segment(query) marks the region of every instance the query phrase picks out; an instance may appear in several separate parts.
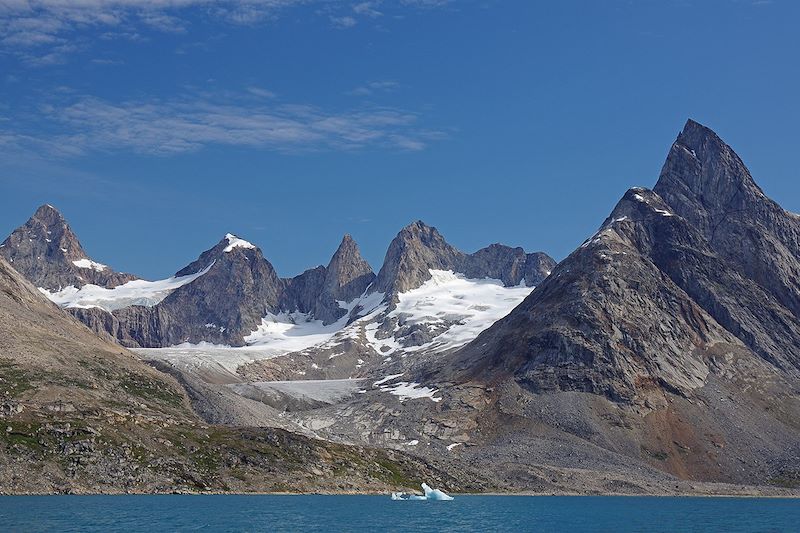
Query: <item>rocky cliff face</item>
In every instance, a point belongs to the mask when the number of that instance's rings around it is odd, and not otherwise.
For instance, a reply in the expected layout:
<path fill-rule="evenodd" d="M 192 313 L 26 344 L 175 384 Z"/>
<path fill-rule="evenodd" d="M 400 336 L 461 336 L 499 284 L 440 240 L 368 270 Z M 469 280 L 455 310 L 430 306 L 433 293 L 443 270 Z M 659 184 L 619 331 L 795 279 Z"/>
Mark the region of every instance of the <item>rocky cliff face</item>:
<path fill-rule="evenodd" d="M 349 234 L 344 237 L 329 263 L 327 267 L 320 266 L 309 270 L 294 278 L 287 280 L 287 289 L 281 304 L 282 309 L 307 313 L 326 324 L 334 323 L 348 313 L 338 302 L 349 303 L 361 296 L 376 278 L 370 266 L 363 258 L 355 241 Z"/>
<path fill-rule="evenodd" d="M 109 312 L 98 308 L 70 308 L 70 312 L 99 333 L 108 334 L 122 344 L 131 347 L 162 347 L 185 343 L 207 342 L 237 346 L 244 345 L 244 337 L 257 329 L 265 316 L 297 312 L 327 324 L 337 321 L 348 312 L 338 302 L 349 302 L 363 294 L 375 277 L 350 236 L 345 236 L 327 268 L 322 266 L 309 270 L 293 278 L 281 278 L 256 246 L 229 233 L 215 246 L 201 254 L 199 258 L 176 273 L 176 278 L 203 273 L 192 281 L 177 288 L 161 301 L 151 307 L 133 305 Z"/>
<path fill-rule="evenodd" d="M 169 318 L 169 323 L 165 325 L 159 340 L 162 345 L 177 344 L 183 342 L 195 343 L 202 341 L 238 345 L 243 344 L 243 337 L 256 328 L 266 314 L 277 311 L 280 297 L 285 285 L 257 247 L 230 234 L 207 253 L 201 260 L 212 259 L 213 263 L 207 272 L 191 283 L 183 286 L 173 292 L 156 307 L 159 313 L 165 313 Z"/>
<path fill-rule="evenodd" d="M 401 367 L 392 367 L 391 374 L 405 370 L 405 362 L 416 364 L 427 358 L 436 358 L 463 345 L 496 320 L 508 312 L 530 292 L 530 288 L 548 276 L 556 261 L 542 252 L 526 254 L 523 249 L 494 244 L 471 254 L 464 253 L 449 244 L 437 229 L 418 221 L 402 229 L 390 244 L 382 267 L 373 283 L 369 284 L 371 276 L 364 274 L 351 296 L 364 289 L 364 299 L 352 306 L 348 325 L 327 341 L 298 351 L 285 358 L 257 361 L 238 370 L 241 374 L 255 380 L 339 378 L 368 375 L 399 363 Z M 305 285 L 323 278 L 323 270 L 305 272 L 301 279 Z M 340 255 L 354 245 L 345 240 L 326 271 L 329 276 Z M 362 269 L 350 267 L 348 271 L 367 272 L 366 264 L 359 259 Z M 337 304 L 338 316 L 344 316 Z"/>
<path fill-rule="evenodd" d="M 507 287 L 522 284 L 532 288 L 542 282 L 550 273 L 557 263 L 552 258 L 543 252 L 527 253 L 520 247 L 513 248 L 500 244 L 493 244 L 472 254 L 465 255 L 455 270 L 470 278 L 479 279 L 487 277 L 501 280 Z"/>
<path fill-rule="evenodd" d="M 89 283 L 105 287 L 113 287 L 134 279 L 134 275 L 115 272 L 111 268 L 90 259 L 66 221 L 56 209 L 49 205 L 42 205 L 24 225 L 16 229 L 0 246 L 0 254 L 37 287 L 56 290 L 69 286 L 80 287 Z"/>
<path fill-rule="evenodd" d="M 131 306 L 109 312 L 98 309 L 69 309 L 72 313 L 96 331 L 107 333 L 124 345 L 132 347 L 157 347 L 205 341 L 217 344 L 243 345 L 245 335 L 255 330 L 265 315 L 279 311 L 279 301 L 286 288 L 286 281 L 281 279 L 257 247 L 229 233 L 217 245 L 202 253 L 198 259 L 176 273 L 176 277 L 205 272 L 193 281 L 176 289 L 159 303 L 151 307 Z"/>
<path fill-rule="evenodd" d="M 704 236 L 715 253 L 745 277 L 754 281 L 796 316 L 800 316 L 800 217 L 784 210 L 775 202 L 764 195 L 737 154 L 711 130 L 690 119 L 671 148 L 654 191 L 659 194 L 675 213 L 684 218 Z"/>
<path fill-rule="evenodd" d="M 467 254 L 448 244 L 436 228 L 417 221 L 402 229 L 389 246 L 383 265 L 377 277 L 375 285 L 376 290 L 391 296 L 417 288 L 431 278 L 430 270 L 448 270 L 463 274 L 469 278 L 478 279 L 489 278 L 501 280 L 507 286 L 513 286 L 522 283 L 529 287 L 537 285 L 545 278 L 556 264 L 554 260 L 542 252 L 526 254 L 522 248 L 513 248 L 500 244 L 493 244 L 472 254 Z"/>
<path fill-rule="evenodd" d="M 343 239 L 328 265 L 326 270 L 321 292 L 315 305 L 314 316 L 327 322 L 331 322 L 341 317 L 346 313 L 338 306 L 337 301 L 351 302 L 363 294 L 375 280 L 376 276 L 368 263 L 364 260 L 356 243 L 348 233 Z"/>
<path fill-rule="evenodd" d="M 478 408 L 470 419 L 486 421 L 474 436 L 494 443 L 522 442 L 541 433 L 543 427 L 631 457 L 686 479 L 768 483 L 794 475 L 800 437 L 800 366 L 800 323 L 793 309 L 795 289 L 792 283 L 798 250 L 793 218 L 761 193 L 737 156 L 709 130 L 690 121 L 671 150 L 657 189 L 666 196 L 641 188 L 629 189 L 597 233 L 565 259 L 519 306 L 459 351 L 416 371 L 415 381 L 454 390 L 482 390 L 493 409 Z M 514 431 L 502 426 L 503 419 L 514 420 Z M 488 429 L 490 417 L 499 417 L 493 429 Z"/>
<path fill-rule="evenodd" d="M 334 444 L 267 427 L 255 429 L 209 426 L 192 413 L 183 390 L 174 379 L 145 365 L 128 351 L 100 339 L 48 300 L 0 257 L 0 422 L 0 491 L 4 493 L 98 493 L 199 491 L 356 490 L 386 491 L 413 487 L 416 479 L 434 479 L 454 489 L 479 489 L 482 482 L 473 473 L 458 479 L 406 454 Z"/>
<path fill-rule="evenodd" d="M 466 254 L 449 245 L 437 230 L 419 221 L 402 230 L 389 246 L 383 266 L 377 277 L 363 258 L 352 236 L 345 236 L 327 266 L 318 266 L 292 278 L 280 278 L 258 248 L 231 233 L 169 279 L 151 283 L 148 288 L 127 286 L 118 291 L 74 295 L 68 291 L 51 296 L 92 329 L 128 347 L 162 347 L 185 343 L 205 342 L 241 346 L 266 316 L 281 316 L 280 320 L 319 320 L 325 327 L 342 320 L 352 321 L 381 303 L 371 296 L 381 295 L 391 308 L 397 303 L 399 294 L 418 288 L 431 278 L 431 270 L 453 271 L 467 277 L 500 279 L 505 286 L 532 286 L 543 280 L 556 263 L 544 253 L 527 254 L 521 249 L 495 244 L 471 254 Z M 135 278 L 127 274 L 120 274 L 87 258 L 79 242 L 59 213 L 50 206 L 42 206 L 27 224 L 11 235 L 0 250 L 32 281 L 54 293 L 69 285 L 81 287 L 89 282 L 107 288 L 115 288 Z M 431 340 L 415 327 L 417 343 Z M 372 307 L 367 309 L 358 300 L 366 296 Z"/>
<path fill-rule="evenodd" d="M 430 227 L 420 221 L 416 221 L 400 231 L 390 244 L 385 257 L 383 265 L 378 274 L 375 285 L 376 290 L 390 296 L 418 287 L 431 278 L 430 269 L 453 270 L 463 259 L 464 254 L 446 242 L 436 228 Z"/>

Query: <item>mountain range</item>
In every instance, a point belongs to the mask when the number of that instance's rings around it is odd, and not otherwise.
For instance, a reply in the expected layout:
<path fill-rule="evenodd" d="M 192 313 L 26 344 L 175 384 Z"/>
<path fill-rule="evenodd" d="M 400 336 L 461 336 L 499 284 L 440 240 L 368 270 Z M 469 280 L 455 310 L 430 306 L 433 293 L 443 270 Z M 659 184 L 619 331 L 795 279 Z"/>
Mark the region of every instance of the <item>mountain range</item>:
<path fill-rule="evenodd" d="M 5 292 L 16 302 L 20 293 L 47 312 L 29 320 L 30 324 L 69 323 L 76 339 L 122 358 L 180 398 L 182 420 L 199 420 L 224 432 L 235 427 L 330 445 L 394 454 L 407 470 L 434 472 L 450 486 L 476 486 L 552 492 L 689 493 L 778 493 L 800 487 L 800 217 L 765 196 L 738 155 L 708 128 L 690 119 L 673 143 L 655 187 L 629 189 L 596 232 L 559 264 L 543 253 L 494 244 L 470 254 L 452 247 L 436 229 L 418 221 L 402 229 L 389 245 L 382 268 L 375 274 L 347 234 L 327 266 L 318 266 L 292 278 L 281 278 L 257 246 L 231 233 L 167 280 L 146 281 L 91 260 L 59 212 L 46 204 L 0 245 L 14 288 Z M 7 366 L 28 370 L 29 360 L 19 354 Z M 16 353 L 23 354 L 29 333 L 16 334 Z M 12 306 L 4 310 L 9 325 L 21 310 Z M 62 340 L 30 345 L 35 353 Z M 109 392 L 120 380 L 103 381 Z M 48 304 L 45 295 L 64 310 Z"/>

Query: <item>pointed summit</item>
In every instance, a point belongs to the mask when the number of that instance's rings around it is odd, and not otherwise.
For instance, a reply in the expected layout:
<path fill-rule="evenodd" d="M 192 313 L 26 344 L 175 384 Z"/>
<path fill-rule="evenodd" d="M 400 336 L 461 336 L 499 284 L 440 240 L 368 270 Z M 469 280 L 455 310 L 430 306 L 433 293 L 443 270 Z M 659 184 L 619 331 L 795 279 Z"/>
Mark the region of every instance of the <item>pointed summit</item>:
<path fill-rule="evenodd" d="M 654 191 L 666 202 L 672 212 L 686 219 L 703 234 L 715 251 L 732 265 L 743 275 L 756 281 L 800 318 L 800 275 L 796 267 L 800 259 L 800 219 L 783 210 L 777 203 L 765 196 L 738 155 L 710 129 L 690 119 L 671 148 Z"/>
<path fill-rule="evenodd" d="M 327 267 L 323 289 L 323 293 L 331 296 L 334 300 L 351 301 L 362 294 L 370 284 L 374 281 L 375 275 L 371 267 L 362 257 L 358 246 L 349 233 L 345 234 L 338 248 L 332 257 Z"/>
<path fill-rule="evenodd" d="M 766 199 L 739 156 L 710 129 L 692 120 L 688 120 L 683 130 L 672 145 L 654 190 L 682 216 L 688 219 L 707 234 L 726 216 L 726 211 L 745 208 Z"/>
<path fill-rule="evenodd" d="M 382 267 L 376 279 L 376 289 L 387 294 L 400 293 L 420 286 L 431 277 L 429 269 L 456 270 L 463 259 L 464 254 L 447 243 L 437 229 L 427 225 L 421 221 L 416 221 L 402 229 L 390 244 Z"/>
<path fill-rule="evenodd" d="M 106 287 L 113 287 L 137 278 L 133 275 L 115 272 L 106 266 L 89 258 L 77 238 L 60 212 L 49 203 L 39 207 L 34 214 L 26 223 L 15 230 L 0 246 L 0 254 L 4 257 L 21 273 L 35 285 L 50 290 L 57 290 L 69 286 L 80 287 L 89 283 Z"/>
<path fill-rule="evenodd" d="M 65 223 L 65 220 L 60 211 L 50 204 L 42 204 L 35 212 L 32 218 L 43 221 L 50 221 L 51 224 Z"/>
<path fill-rule="evenodd" d="M 133 322 L 152 322 L 154 327 L 140 328 L 133 340 L 137 345 L 145 347 L 162 347 L 186 342 L 195 343 L 203 341 L 238 346 L 244 344 L 244 337 L 256 329 L 265 315 L 278 311 L 278 301 L 284 289 L 284 281 L 280 279 L 270 262 L 264 258 L 258 247 L 230 233 L 224 236 L 215 246 L 205 251 L 194 261 L 176 273 L 176 278 L 206 271 L 190 283 L 180 286 L 155 306 L 146 310 L 145 319 L 134 315 Z M 134 314 L 139 311 L 122 310 L 114 314 L 123 320 L 131 319 L 124 314 L 129 312 Z"/>
<path fill-rule="evenodd" d="M 346 234 L 331 259 L 327 267 L 321 266 L 306 271 L 288 281 L 288 286 L 281 303 L 283 309 L 296 310 L 310 314 L 327 325 L 337 321 L 348 313 L 338 302 L 352 302 L 362 295 L 376 278 L 370 266 L 363 258 L 356 243 L 349 234 Z"/>
<path fill-rule="evenodd" d="M 257 256 L 261 257 L 261 251 L 253 244 L 231 233 L 227 233 L 221 240 L 211 248 L 205 251 L 193 262 L 176 272 L 174 276 L 179 277 L 194 274 L 206 268 L 214 262 L 224 257 L 224 255 L 234 251 L 240 251 L 253 250 Z"/>

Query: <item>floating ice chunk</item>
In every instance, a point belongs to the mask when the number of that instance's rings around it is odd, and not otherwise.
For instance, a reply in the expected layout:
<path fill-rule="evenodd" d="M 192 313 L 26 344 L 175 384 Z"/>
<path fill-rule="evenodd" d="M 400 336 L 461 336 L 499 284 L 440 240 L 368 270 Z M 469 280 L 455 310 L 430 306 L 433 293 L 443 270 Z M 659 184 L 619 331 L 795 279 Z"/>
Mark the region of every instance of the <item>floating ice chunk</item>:
<path fill-rule="evenodd" d="M 421 486 L 425 494 L 423 495 L 401 492 L 394 492 L 390 495 L 392 500 L 410 501 L 450 501 L 454 498 L 437 489 L 433 489 L 425 483 L 422 483 Z"/>
<path fill-rule="evenodd" d="M 450 496 L 438 489 L 433 489 L 425 483 L 422 483 L 422 488 L 425 494 L 426 499 L 430 500 L 449 501 L 454 499 Z"/>
<path fill-rule="evenodd" d="M 407 493 L 403 492 L 394 492 L 390 495 L 392 500 L 410 501 L 424 501 L 428 499 L 425 496 Z"/>

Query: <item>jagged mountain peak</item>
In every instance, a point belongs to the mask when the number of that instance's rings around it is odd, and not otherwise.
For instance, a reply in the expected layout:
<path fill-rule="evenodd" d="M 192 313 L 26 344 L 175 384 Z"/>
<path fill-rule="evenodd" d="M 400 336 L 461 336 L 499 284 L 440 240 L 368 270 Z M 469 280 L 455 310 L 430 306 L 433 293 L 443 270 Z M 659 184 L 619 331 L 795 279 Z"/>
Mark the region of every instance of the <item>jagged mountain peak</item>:
<path fill-rule="evenodd" d="M 32 218 L 39 220 L 49 224 L 65 224 L 66 222 L 63 216 L 59 210 L 50 204 L 44 204 L 37 208 Z"/>
<path fill-rule="evenodd" d="M 360 254 L 360 250 L 357 243 L 349 233 L 346 233 L 343 237 L 337 249 L 334 253 L 329 263 L 329 267 L 344 258 L 351 257 L 356 257 L 361 258 Z"/>
<path fill-rule="evenodd" d="M 357 246 L 356 242 L 350 233 L 345 233 L 343 236 L 338 249 L 353 247 L 351 246 Z"/>
<path fill-rule="evenodd" d="M 194 274 L 203 270 L 216 261 L 224 259 L 228 254 L 234 257 L 240 252 L 251 252 L 257 257 L 265 260 L 259 248 L 253 244 L 239 237 L 232 233 L 228 233 L 212 247 L 202 253 L 197 259 L 175 273 L 176 277 L 184 276 Z"/>
<path fill-rule="evenodd" d="M 654 190 L 662 196 L 680 196 L 691 203 L 691 209 L 695 211 L 702 208 L 711 211 L 712 215 L 724 212 L 732 204 L 740 204 L 766 200 L 765 196 L 738 155 L 712 130 L 690 119 L 671 147 Z M 697 219 L 695 222 L 713 223 Z"/>
<path fill-rule="evenodd" d="M 800 258 L 800 219 L 788 213 L 763 193 L 738 155 L 711 130 L 693 121 L 689 121 L 672 146 L 654 190 L 674 212 L 687 220 L 702 233 L 716 253 L 727 260 L 743 275 L 754 280 L 800 318 L 800 275 L 796 267 Z"/>
<path fill-rule="evenodd" d="M 418 287 L 430 278 L 430 269 L 455 270 L 464 254 L 446 242 L 437 229 L 418 220 L 403 228 L 392 241 L 387 251 L 383 265 L 376 278 L 376 290 L 392 295 Z"/>
<path fill-rule="evenodd" d="M 280 304 L 283 309 L 291 311 L 295 310 L 311 314 L 315 319 L 323 321 L 326 325 L 335 322 L 344 316 L 347 312 L 338 302 L 352 302 L 364 293 L 374 280 L 375 275 L 371 267 L 362 257 L 357 243 L 350 235 L 346 234 L 326 267 L 320 266 L 314 269 L 310 269 L 287 281 L 287 289 L 283 296 Z"/>
<path fill-rule="evenodd" d="M 691 120 L 672 148 L 655 191 L 637 187 L 627 191 L 596 234 L 575 251 L 521 305 L 462 350 L 462 358 L 468 358 L 473 376 L 489 367 L 511 372 L 533 389 L 587 390 L 614 398 L 632 398 L 653 384 L 683 393 L 706 383 L 703 375 L 719 352 L 741 353 L 744 346 L 773 367 L 791 373 L 800 367 L 800 330 L 793 315 L 798 307 L 798 277 L 796 273 L 800 244 L 797 222 L 769 199 L 749 196 L 752 179 L 736 154 L 710 130 Z M 720 211 L 712 210 L 702 188 L 738 184 L 737 190 Z"/>
<path fill-rule="evenodd" d="M 373 282 L 375 275 L 370 265 L 362 256 L 356 242 L 349 234 L 345 234 L 341 243 L 332 257 L 327 267 L 325 280 L 322 291 L 337 300 L 350 301 L 362 294 L 367 287 Z"/>
<path fill-rule="evenodd" d="M 254 249 L 257 247 L 249 242 L 231 233 L 227 233 L 224 238 L 224 241 L 227 241 L 227 245 L 223 250 L 226 254 L 238 248 L 245 249 Z"/>
<path fill-rule="evenodd" d="M 38 208 L 27 222 L 13 231 L 0 246 L 0 254 L 8 260 L 16 269 L 37 286 L 50 290 L 57 290 L 69 286 L 80 287 L 87 284 L 93 284 L 105 287 L 116 286 L 137 278 L 131 274 L 117 273 L 105 265 L 93 260 L 87 255 L 77 237 L 61 213 L 50 204 L 44 204 Z"/>
<path fill-rule="evenodd" d="M 403 227 L 397 235 L 402 239 L 412 239 L 416 238 L 423 239 L 440 240 L 444 241 L 443 237 L 436 227 L 427 224 L 421 220 L 417 220 Z"/>

